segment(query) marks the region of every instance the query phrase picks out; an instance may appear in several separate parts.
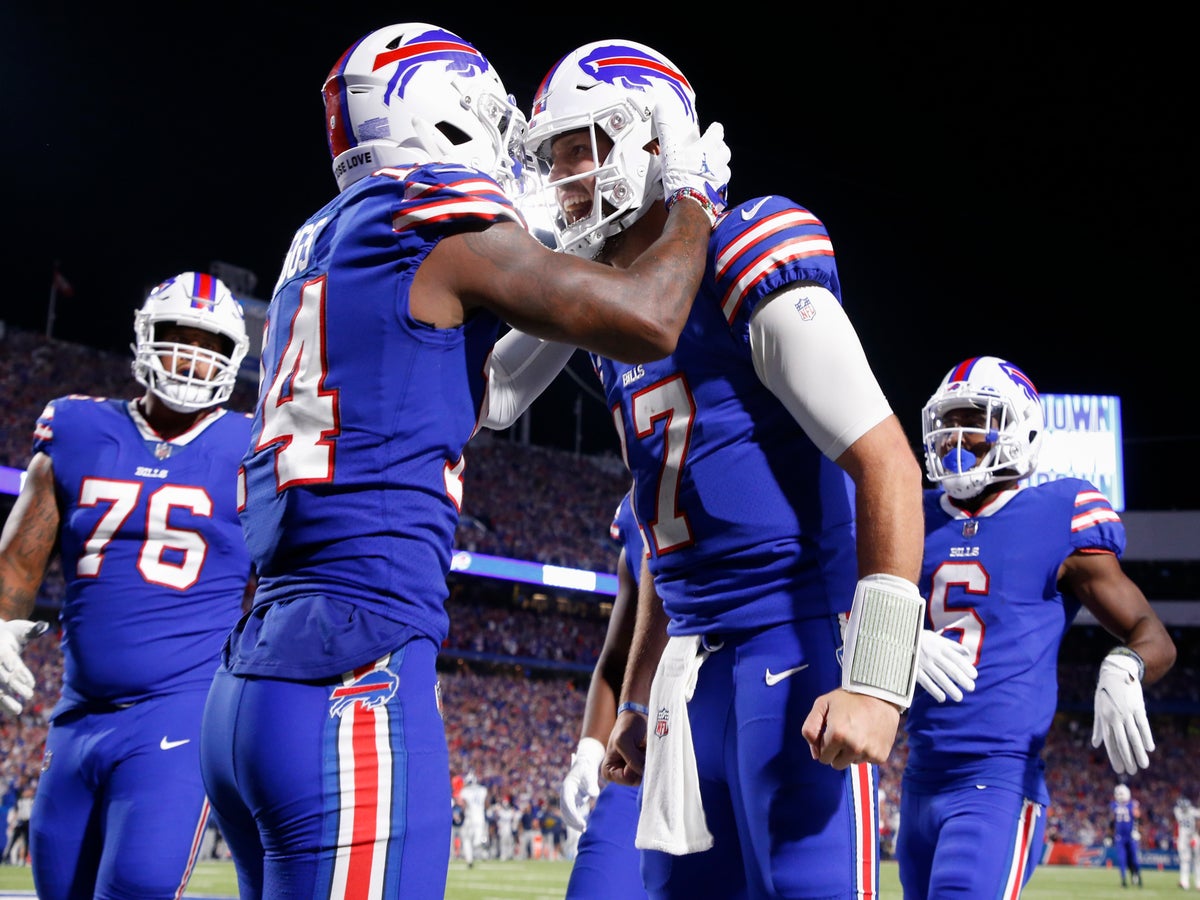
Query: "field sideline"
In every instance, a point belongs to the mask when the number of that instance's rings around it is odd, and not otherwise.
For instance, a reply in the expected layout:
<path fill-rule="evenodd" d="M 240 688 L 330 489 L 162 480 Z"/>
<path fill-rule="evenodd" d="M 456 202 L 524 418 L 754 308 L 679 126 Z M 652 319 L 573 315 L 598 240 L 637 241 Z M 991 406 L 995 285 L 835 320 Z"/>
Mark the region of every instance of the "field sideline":
<path fill-rule="evenodd" d="M 450 865 L 446 900 L 562 900 L 569 876 L 570 864 L 566 862 L 526 861 L 503 862 L 481 861 L 472 869 L 457 861 Z M 1174 871 L 1143 870 L 1145 885 L 1141 890 L 1121 888 L 1116 870 L 1043 865 L 1036 870 L 1028 887 L 1022 894 L 1023 900 L 1074 900 L 1083 896 L 1093 900 L 1116 900 L 1121 897 L 1142 900 L 1181 900 L 1186 897 L 1178 888 L 1178 873 Z M 194 900 L 236 900 L 236 884 L 231 863 L 207 862 L 198 866 L 185 896 Z M 21 867 L 0 866 L 0 900 L 34 898 L 30 869 Z M 901 898 L 896 863 L 884 862 L 881 867 L 880 898 Z"/>

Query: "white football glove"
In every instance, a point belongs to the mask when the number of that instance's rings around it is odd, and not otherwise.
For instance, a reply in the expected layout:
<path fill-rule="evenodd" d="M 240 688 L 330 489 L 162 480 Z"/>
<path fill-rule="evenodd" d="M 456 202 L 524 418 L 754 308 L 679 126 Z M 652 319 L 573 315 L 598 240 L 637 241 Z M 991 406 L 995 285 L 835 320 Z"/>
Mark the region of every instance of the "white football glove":
<path fill-rule="evenodd" d="M 711 123 L 702 137 L 696 123 L 685 114 L 677 98 L 672 96 L 658 101 L 654 108 L 654 130 L 658 139 L 662 163 L 662 179 L 666 203 L 669 208 L 681 196 L 691 197 L 704 208 L 712 222 L 725 210 L 730 170 L 731 151 L 725 142 L 723 126 L 719 123 Z"/>
<path fill-rule="evenodd" d="M 1149 766 L 1148 752 L 1154 751 L 1155 747 L 1146 715 L 1141 680 L 1141 667 L 1136 659 L 1125 653 L 1113 651 L 1107 655 L 1101 665 L 1095 694 L 1095 707 L 1092 746 L 1098 748 L 1103 741 L 1115 773 L 1132 775 Z"/>
<path fill-rule="evenodd" d="M 599 795 L 599 771 L 606 752 L 605 745 L 593 738 L 585 737 L 580 740 L 576 751 L 572 756 L 572 765 L 564 780 L 561 791 L 561 811 L 566 824 L 581 832 L 585 831 L 587 819 L 591 811 L 590 801 Z"/>
<path fill-rule="evenodd" d="M 959 642 L 945 636 L 939 632 L 926 629 L 921 632 L 917 676 L 917 683 L 939 703 L 944 702 L 948 696 L 958 703 L 963 699 L 963 690 L 973 693 L 978 672 L 971 661 L 972 655 L 969 649 Z"/>
<path fill-rule="evenodd" d="M 21 658 L 21 652 L 29 640 L 45 632 L 49 627 L 47 622 L 18 619 L 0 622 L 0 707 L 13 716 L 20 716 L 25 702 L 32 697 L 36 681 L 33 675 Z"/>

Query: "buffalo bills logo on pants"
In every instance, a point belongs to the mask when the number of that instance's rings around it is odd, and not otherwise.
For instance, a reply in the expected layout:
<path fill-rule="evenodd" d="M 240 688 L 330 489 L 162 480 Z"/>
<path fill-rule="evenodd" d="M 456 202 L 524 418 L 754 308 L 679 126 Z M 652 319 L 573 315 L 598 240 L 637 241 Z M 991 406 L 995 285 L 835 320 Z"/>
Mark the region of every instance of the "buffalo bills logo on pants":
<path fill-rule="evenodd" d="M 399 678 L 386 668 L 369 670 L 349 683 L 340 685 L 333 690 L 330 697 L 330 717 L 341 716 L 353 703 L 360 703 L 363 709 L 368 710 L 385 705 L 396 693 L 399 687 Z"/>

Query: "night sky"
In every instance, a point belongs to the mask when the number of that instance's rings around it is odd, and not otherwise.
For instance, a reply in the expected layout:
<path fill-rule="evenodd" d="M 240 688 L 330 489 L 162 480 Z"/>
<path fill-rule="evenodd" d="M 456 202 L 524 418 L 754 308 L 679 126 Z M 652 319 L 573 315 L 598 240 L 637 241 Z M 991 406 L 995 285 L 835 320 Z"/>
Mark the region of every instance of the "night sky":
<path fill-rule="evenodd" d="M 1200 490 L 1178 463 L 1200 456 L 1200 427 L 1189 404 L 1196 351 L 1196 84 L 1189 24 L 1137 10 L 1142 22 L 1052 19 L 1011 8 L 941 17 L 896 6 L 883 15 L 849 3 L 814 12 L 799 4 L 741 25 L 683 12 L 687 4 L 611 8 L 642 13 L 517 22 L 513 17 L 418 13 L 470 40 L 487 56 L 525 109 L 546 70 L 563 54 L 590 40 L 625 37 L 649 44 L 671 58 L 694 84 L 702 125 L 721 120 L 733 152 L 732 202 L 772 193 L 788 196 L 822 218 L 834 240 L 846 307 L 895 409 L 916 443 L 920 408 L 947 369 L 965 357 L 991 353 L 1022 365 L 1042 392 L 1116 394 L 1123 398 L 1127 509 L 1200 508 Z M 253 271 L 265 300 L 295 229 L 336 192 L 323 131 L 320 89 L 328 70 L 355 38 L 395 20 L 386 4 L 287 4 L 270 15 L 184 2 L 140 16 L 47 2 L 5 11 L 0 46 L 4 107 L 5 276 L 0 317 L 19 327 L 43 330 L 54 261 L 75 290 L 59 300 L 54 336 L 127 353 L 134 312 L 150 286 L 171 275 L 221 260 Z M 532 409 L 535 441 L 575 446 L 575 400 L 581 397 L 581 448 L 588 453 L 617 445 L 583 353 Z"/>

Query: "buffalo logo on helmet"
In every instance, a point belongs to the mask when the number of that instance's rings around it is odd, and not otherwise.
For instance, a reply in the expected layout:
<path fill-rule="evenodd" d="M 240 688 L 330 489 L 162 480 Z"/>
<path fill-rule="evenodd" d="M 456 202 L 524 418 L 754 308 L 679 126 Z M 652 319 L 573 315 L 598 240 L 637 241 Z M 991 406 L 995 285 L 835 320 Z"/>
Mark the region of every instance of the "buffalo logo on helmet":
<path fill-rule="evenodd" d="M 580 69 L 597 80 L 615 85 L 619 83 L 628 88 L 650 89 L 656 79 L 667 86 L 678 96 L 690 118 L 696 118 L 690 97 L 694 93 L 690 84 L 681 72 L 643 50 L 626 45 L 610 45 L 598 48 L 579 60 Z M 546 91 L 562 61 L 550 70 L 536 92 L 533 110 L 535 114 L 544 111 L 546 99 Z"/>
<path fill-rule="evenodd" d="M 1000 367 L 1024 392 L 1029 400 L 1034 401 L 1038 401 L 1038 392 L 1032 381 L 1020 368 L 1009 362 L 1001 362 Z"/>
<path fill-rule="evenodd" d="M 487 71 L 490 65 L 484 56 L 469 43 L 451 32 L 435 30 L 426 33 L 398 47 L 390 49 L 376 55 L 373 65 L 375 71 L 392 64 L 399 64 L 389 80 L 387 96 L 395 95 L 403 98 L 406 85 L 421 65 L 439 61 L 446 63 L 447 70 L 468 77 Z"/>
<path fill-rule="evenodd" d="M 399 685 L 399 677 L 386 668 L 373 668 L 358 676 L 348 683 L 337 686 L 330 694 L 330 717 L 339 717 L 354 704 L 359 704 L 363 710 L 370 710 L 385 705 L 397 692 Z"/>

